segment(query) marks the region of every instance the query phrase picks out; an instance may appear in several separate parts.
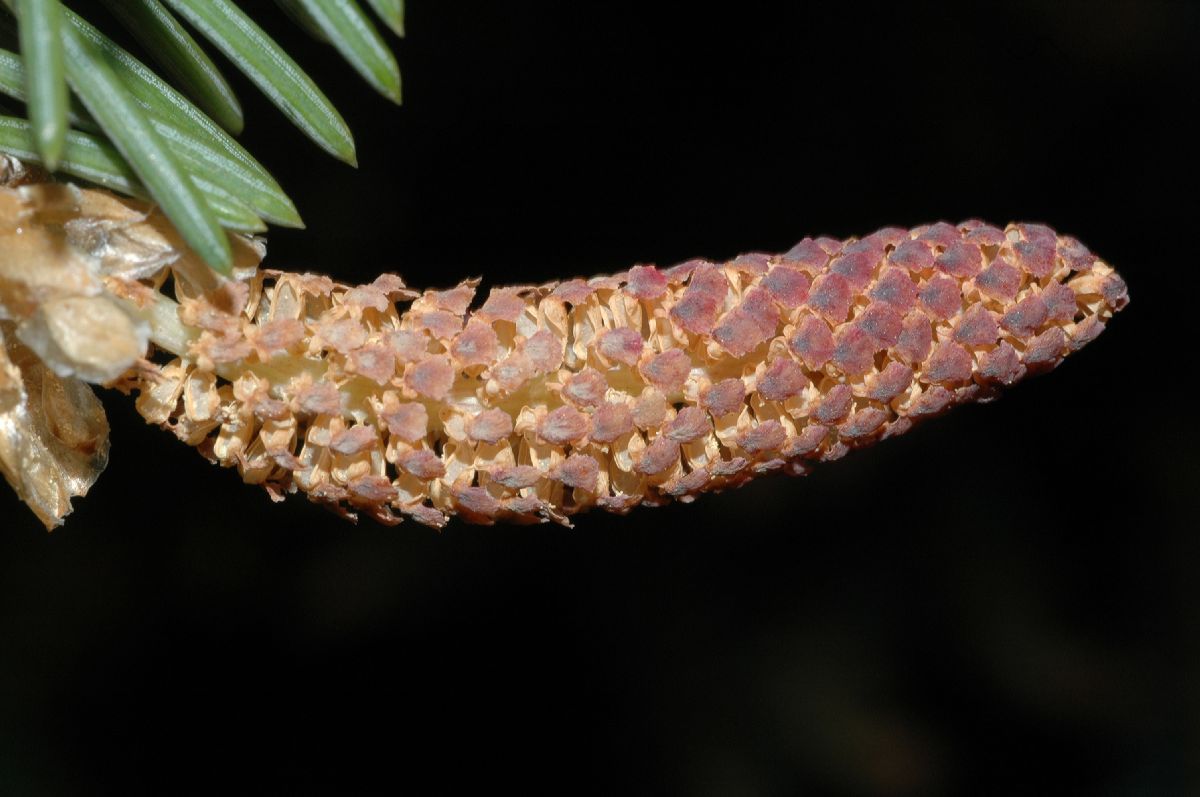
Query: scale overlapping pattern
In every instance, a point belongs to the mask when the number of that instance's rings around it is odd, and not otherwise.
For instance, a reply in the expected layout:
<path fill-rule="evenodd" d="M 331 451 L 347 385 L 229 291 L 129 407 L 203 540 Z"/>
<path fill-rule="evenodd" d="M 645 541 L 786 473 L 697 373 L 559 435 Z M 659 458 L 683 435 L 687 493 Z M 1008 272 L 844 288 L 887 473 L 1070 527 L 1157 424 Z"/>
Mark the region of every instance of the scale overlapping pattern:
<path fill-rule="evenodd" d="M 616 512 L 734 486 L 769 471 L 803 472 L 812 462 L 836 459 L 855 447 L 898 434 L 958 403 L 992 397 L 997 389 L 1052 367 L 1097 336 L 1128 298 L 1121 278 L 1077 241 L 1034 223 L 1001 228 L 973 221 L 880 231 L 859 240 L 806 239 L 782 255 L 747 254 L 725 263 L 694 260 L 664 270 L 638 265 L 623 274 L 533 287 L 494 288 L 476 308 L 476 283 L 419 294 L 388 274 L 365 286 L 343 287 L 322 276 L 261 272 L 254 283 L 181 301 L 180 319 L 197 333 L 187 355 L 132 377 L 141 414 L 278 496 L 297 490 L 346 514 L 361 510 L 386 523 L 406 516 L 440 528 L 452 514 L 473 522 L 557 520 L 596 506 Z"/>

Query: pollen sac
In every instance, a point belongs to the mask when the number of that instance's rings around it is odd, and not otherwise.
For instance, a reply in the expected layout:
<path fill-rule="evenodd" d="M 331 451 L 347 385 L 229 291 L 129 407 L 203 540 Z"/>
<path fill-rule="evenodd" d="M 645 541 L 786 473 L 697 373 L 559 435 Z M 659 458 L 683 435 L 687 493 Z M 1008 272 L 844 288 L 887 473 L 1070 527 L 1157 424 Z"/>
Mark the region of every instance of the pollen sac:
<path fill-rule="evenodd" d="M 983 270 L 976 280 L 977 287 L 987 296 L 998 301 L 1005 302 L 1011 301 L 1016 295 L 1021 285 L 1022 279 L 1020 271 L 1016 266 L 1002 258 L 997 258 Z"/>
<path fill-rule="evenodd" d="M 1055 248 L 1053 240 L 1049 241 L 1020 241 L 1014 244 L 1017 262 L 1024 270 L 1039 280 L 1048 277 L 1053 271 L 1055 267 Z"/>
<path fill-rule="evenodd" d="M 504 410 L 497 408 L 491 408 L 470 418 L 467 423 L 467 433 L 469 438 L 476 442 L 483 442 L 494 445 L 508 438 L 513 432 L 513 420 Z"/>
<path fill-rule="evenodd" d="M 590 436 L 593 441 L 599 443 L 611 443 L 631 431 L 634 426 L 633 413 L 625 403 L 606 403 L 595 411 L 591 417 L 591 431 Z"/>
<path fill-rule="evenodd" d="M 744 406 L 745 394 L 745 387 L 741 379 L 729 378 L 721 381 L 705 390 L 701 398 L 701 406 L 715 416 L 724 416 L 740 410 Z"/>
<path fill-rule="evenodd" d="M 405 381 L 408 387 L 421 396 L 436 400 L 444 399 L 454 382 L 455 374 L 454 370 L 450 363 L 443 356 L 432 356 L 412 366 L 406 370 Z"/>
<path fill-rule="evenodd" d="M 1000 323 L 1004 329 L 1022 337 L 1031 335 L 1045 323 L 1049 315 L 1045 302 L 1038 295 L 1030 295 L 1020 301 L 1010 310 L 1002 316 Z"/>
<path fill-rule="evenodd" d="M 586 434 L 588 429 L 588 419 L 578 411 L 569 406 L 561 406 L 552 411 L 547 415 L 539 426 L 538 433 L 541 438 L 551 444 L 562 445 L 576 442 Z"/>
<path fill-rule="evenodd" d="M 901 268 L 914 272 L 926 271 L 933 267 L 934 256 L 928 245 L 923 240 L 908 240 L 899 244 L 891 253 L 888 258 L 890 263 Z"/>
<path fill-rule="evenodd" d="M 715 325 L 729 287 L 726 275 L 715 266 L 710 264 L 699 265 L 691 274 L 690 282 L 678 303 L 670 311 L 671 317 L 686 331 L 699 335 L 709 333 Z"/>
<path fill-rule="evenodd" d="M 491 325 L 479 320 L 473 319 L 454 340 L 451 347 L 451 352 L 460 367 L 468 367 L 474 365 L 487 365 L 495 361 L 498 350 L 498 338 Z"/>
<path fill-rule="evenodd" d="M 925 283 L 919 294 L 919 303 L 932 320 L 944 320 L 955 316 L 961 308 L 961 287 L 957 281 L 950 277 L 941 275 L 937 275 Z"/>
<path fill-rule="evenodd" d="M 853 324 L 848 324 L 839 329 L 835 341 L 833 363 L 843 374 L 854 375 L 864 374 L 872 369 L 877 344 L 875 340 L 860 327 Z"/>
<path fill-rule="evenodd" d="M 775 301 L 783 308 L 789 310 L 800 306 L 806 301 L 811 285 L 811 279 L 801 270 L 788 265 L 781 264 L 773 267 L 762 281 L 762 286 L 771 297 Z"/>
<path fill-rule="evenodd" d="M 787 440 L 787 431 L 777 420 L 769 419 L 740 433 L 737 438 L 737 445 L 749 454 L 755 455 L 779 449 Z"/>
<path fill-rule="evenodd" d="M 644 341 L 639 331 L 625 326 L 607 330 L 599 336 L 597 347 L 600 354 L 610 362 L 633 366 L 637 364 L 641 357 L 644 347 Z"/>
<path fill-rule="evenodd" d="M 742 303 L 724 316 L 717 328 L 713 332 L 713 338 L 724 347 L 727 352 L 736 357 L 743 357 L 755 349 L 760 344 L 773 338 L 776 333 L 780 317 L 780 313 L 767 291 L 760 289 L 756 289 L 747 293 Z"/>
<path fill-rule="evenodd" d="M 674 441 L 681 443 L 690 442 L 707 435 L 712 428 L 707 413 L 698 406 L 688 406 L 681 410 L 677 415 L 665 428 L 665 434 Z"/>
<path fill-rule="evenodd" d="M 903 315 L 916 304 L 918 293 L 917 285 L 913 281 L 909 274 L 898 268 L 887 268 L 867 293 L 868 297 L 877 302 L 888 304 L 894 308 Z"/>
<path fill-rule="evenodd" d="M 571 454 L 565 461 L 558 466 L 555 472 L 555 477 L 567 486 L 593 492 L 597 489 L 599 473 L 599 463 L 591 456 L 584 454 Z"/>
<path fill-rule="evenodd" d="M 809 315 L 802 318 L 789 342 L 789 346 L 794 353 L 801 358 L 810 370 L 815 371 L 819 369 L 832 358 L 835 350 L 835 342 L 829 327 L 821 318 Z"/>
<path fill-rule="evenodd" d="M 849 284 L 841 275 L 833 273 L 825 273 L 815 279 L 808 300 L 809 306 L 831 323 L 841 324 L 845 320 L 854 297 Z"/>
<path fill-rule="evenodd" d="M 557 369 L 561 365 L 564 351 L 563 342 L 547 329 L 541 329 L 526 341 L 524 347 L 524 353 L 538 373 L 548 373 Z"/>
<path fill-rule="evenodd" d="M 896 344 L 903 330 L 903 319 L 900 313 L 888 304 L 880 302 L 874 302 L 856 318 L 855 326 L 860 329 L 876 343 L 879 348 L 884 348 Z"/>
<path fill-rule="evenodd" d="M 769 401 L 781 402 L 798 394 L 808 386 L 809 381 L 800 365 L 788 357 L 779 357 L 768 365 L 765 372 L 758 385 L 758 392 L 765 399 Z"/>
<path fill-rule="evenodd" d="M 648 382 L 665 393 L 670 393 L 681 390 L 691 370 L 691 361 L 687 354 L 681 349 L 673 348 L 656 356 L 642 368 L 642 373 Z"/>
<path fill-rule="evenodd" d="M 679 463 L 679 444 L 675 441 L 666 436 L 659 436 L 644 450 L 636 466 L 637 472 L 648 476 L 655 476 L 663 473 Z"/>
<path fill-rule="evenodd" d="M 587 368 L 582 371 L 570 376 L 563 387 L 562 394 L 567 401 L 580 408 L 595 408 L 604 403 L 605 395 L 608 385 L 603 375 L 591 368 Z"/>
<path fill-rule="evenodd" d="M 394 394 L 386 394 L 381 406 L 376 410 L 378 416 L 392 436 L 407 443 L 415 443 L 427 437 L 429 423 L 427 411 L 423 404 L 413 402 L 399 403 Z"/>
<path fill-rule="evenodd" d="M 486 321 L 499 321 L 516 322 L 526 308 L 526 303 L 516 290 L 499 288 L 491 291 L 487 300 L 475 316 Z"/>
<path fill-rule="evenodd" d="M 669 283 L 667 277 L 652 266 L 635 266 L 629 271 L 626 289 L 630 296 L 640 300 L 652 301 L 660 298 L 667 292 Z"/>
<path fill-rule="evenodd" d="M 818 273 L 824 269 L 829 260 L 829 255 L 817 242 L 810 238 L 805 238 L 782 256 L 782 260 L 789 265 L 793 265 L 809 273 Z"/>
<path fill-rule="evenodd" d="M 989 311 L 982 304 L 974 304 L 966 311 L 956 327 L 954 333 L 954 340 L 959 343 L 970 346 L 981 346 L 994 344 L 999 335 L 999 327 L 995 319 Z"/>
<path fill-rule="evenodd" d="M 1127 287 L 1114 271 L 1077 241 L 1031 223 L 1000 228 L 975 220 L 956 225 L 941 222 L 907 231 L 891 227 L 860 239 L 806 238 L 782 255 L 747 254 L 723 263 L 694 259 L 666 269 L 640 264 L 616 276 L 566 280 L 536 288 L 493 288 L 474 311 L 475 282 L 417 295 L 395 277 L 355 288 L 281 271 L 256 274 L 245 290 L 225 293 L 259 303 L 246 313 L 189 299 L 190 347 L 168 366 L 143 366 L 128 377 L 141 392 L 138 411 L 277 496 L 299 491 L 348 515 L 360 511 L 387 523 L 406 518 L 438 528 L 455 516 L 471 522 L 570 522 L 570 516 L 596 506 L 615 513 L 737 486 L 760 474 L 781 470 L 798 474 L 870 443 L 904 433 L 920 421 L 1057 366 L 1068 354 L 1095 339 L 1128 300 Z"/>
<path fill-rule="evenodd" d="M 974 246 L 961 241 L 953 241 L 945 249 L 934 261 L 934 268 L 952 277 L 963 279 L 975 276 L 980 271 L 982 264 L 982 253 L 978 246 Z"/>

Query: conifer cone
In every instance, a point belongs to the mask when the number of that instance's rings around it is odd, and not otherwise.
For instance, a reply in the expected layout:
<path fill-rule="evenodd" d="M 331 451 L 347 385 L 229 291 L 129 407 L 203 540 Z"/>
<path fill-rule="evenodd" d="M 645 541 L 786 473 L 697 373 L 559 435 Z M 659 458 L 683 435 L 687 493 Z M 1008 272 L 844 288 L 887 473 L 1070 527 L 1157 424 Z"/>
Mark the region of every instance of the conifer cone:
<path fill-rule="evenodd" d="M 810 464 L 903 432 L 959 403 L 987 399 L 1030 374 L 1049 370 L 1095 337 L 1129 299 L 1122 278 L 1077 241 L 1037 224 L 991 225 L 971 221 L 880 231 L 857 240 L 805 239 L 783 255 L 745 254 L 723 264 L 695 259 L 663 270 L 639 265 L 619 275 L 494 290 L 475 308 L 477 280 L 439 291 L 415 292 L 392 274 L 353 288 L 322 276 L 266 271 L 207 293 L 180 296 L 179 319 L 187 329 L 187 350 L 165 365 L 138 369 L 126 380 L 143 415 L 278 497 L 296 490 L 347 515 L 361 510 L 389 524 L 405 516 L 439 528 L 454 514 L 470 522 L 566 520 L 593 506 L 617 512 L 735 486 L 770 470 L 804 473 Z"/>

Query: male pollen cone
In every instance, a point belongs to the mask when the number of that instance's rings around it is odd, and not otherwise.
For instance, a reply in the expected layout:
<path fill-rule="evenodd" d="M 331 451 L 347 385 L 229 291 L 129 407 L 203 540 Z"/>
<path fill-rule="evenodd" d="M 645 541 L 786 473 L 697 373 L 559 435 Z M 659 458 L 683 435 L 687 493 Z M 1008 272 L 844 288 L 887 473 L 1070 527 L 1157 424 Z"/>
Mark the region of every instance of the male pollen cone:
<path fill-rule="evenodd" d="M 476 281 L 419 295 L 390 274 L 355 288 L 315 276 L 261 271 L 250 285 L 231 283 L 218 295 L 182 297 L 180 316 L 193 332 L 190 349 L 168 364 L 129 375 L 142 414 L 277 496 L 298 490 L 349 515 L 359 509 L 386 523 L 408 516 L 438 528 L 456 514 L 471 522 L 565 520 L 595 505 L 615 512 L 738 485 L 761 473 L 782 469 L 802 474 L 811 462 L 841 458 L 848 450 L 900 433 L 958 403 L 986 398 L 1030 374 L 1047 371 L 1094 338 L 1129 299 L 1121 277 L 1078 242 L 1035 223 L 1000 227 L 969 221 L 880 231 L 857 240 L 805 239 L 783 255 L 747 254 L 724 263 L 693 260 L 664 270 L 642 265 L 613 276 L 520 288 L 494 288 L 474 310 Z M 239 296 L 240 313 L 228 308 L 230 290 Z"/>

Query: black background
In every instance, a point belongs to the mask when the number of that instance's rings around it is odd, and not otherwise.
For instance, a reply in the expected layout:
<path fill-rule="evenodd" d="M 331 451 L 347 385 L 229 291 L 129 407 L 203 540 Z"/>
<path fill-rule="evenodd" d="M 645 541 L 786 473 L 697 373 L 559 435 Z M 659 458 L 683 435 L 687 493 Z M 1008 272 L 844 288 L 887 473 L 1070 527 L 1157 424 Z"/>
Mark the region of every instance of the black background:
<path fill-rule="evenodd" d="M 846 236 L 940 219 L 1039 220 L 1077 236 L 1121 270 L 1133 301 L 1095 344 L 990 406 L 967 408 L 796 481 L 777 476 L 686 506 L 578 518 L 576 528 L 351 526 L 295 497 L 281 506 L 140 420 L 125 397 L 106 394 L 115 445 L 107 474 L 52 536 L 5 490 L 0 498 L 0 792 L 177 791 L 448 791 L 477 776 L 502 789 L 703 795 L 1033 793 L 1200 794 L 1200 537 L 1196 529 L 1195 291 L 1197 39 L 1200 11 L 1184 1 L 829 4 L 545 2 L 410 3 L 408 40 L 397 45 L 406 79 L 403 109 L 372 95 L 333 54 L 282 23 L 269 3 L 249 3 L 337 101 L 358 137 L 359 171 L 325 158 L 238 79 L 248 118 L 245 140 L 297 200 L 309 230 L 273 232 L 269 264 L 359 281 L 393 270 L 420 288 L 480 275 L 489 285 L 611 272 L 635 263 L 786 249 L 805 234 Z"/>

